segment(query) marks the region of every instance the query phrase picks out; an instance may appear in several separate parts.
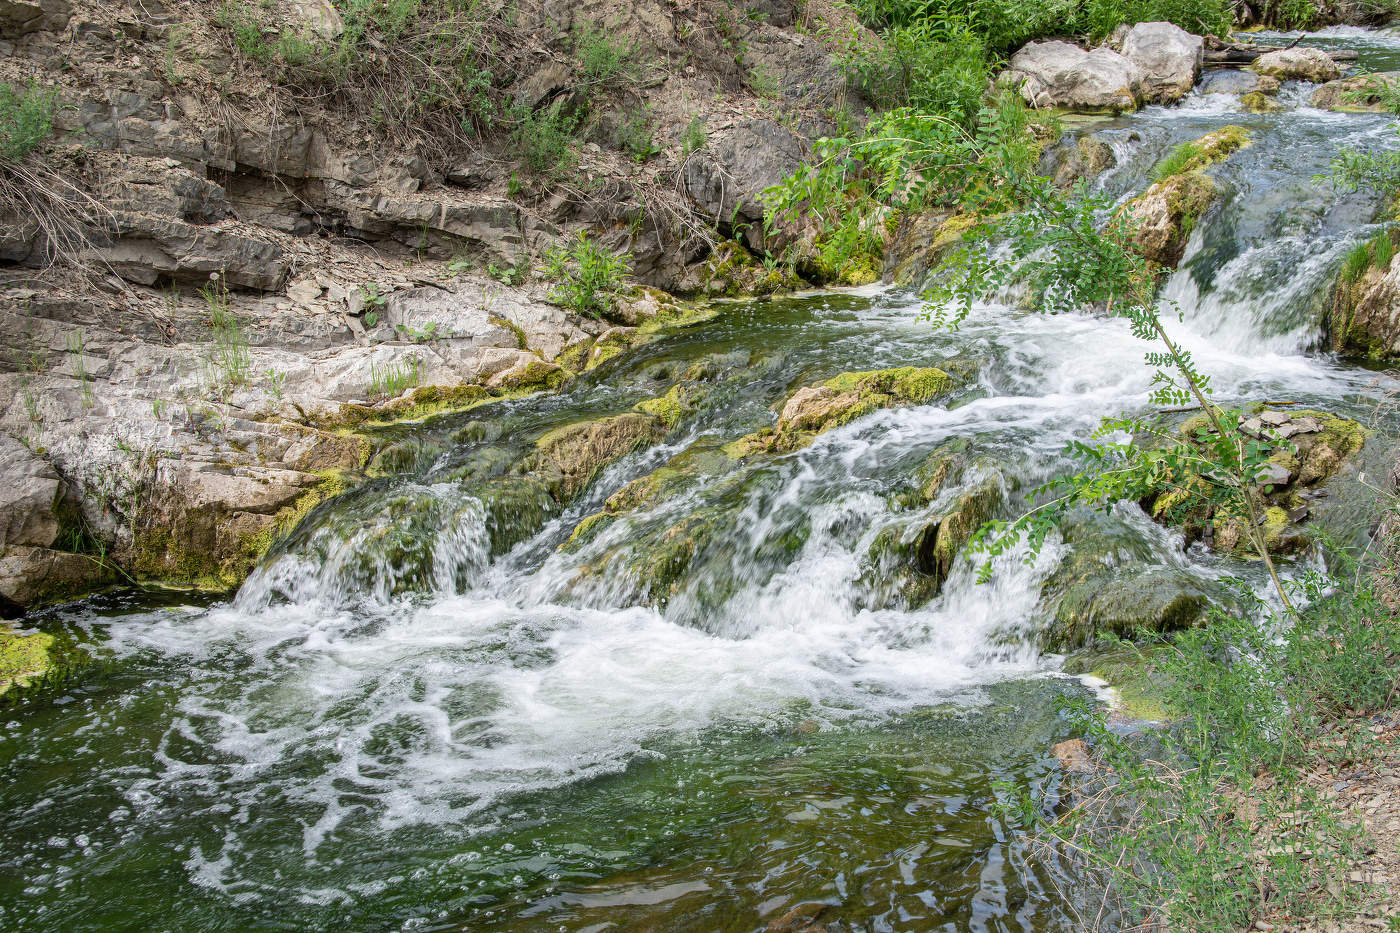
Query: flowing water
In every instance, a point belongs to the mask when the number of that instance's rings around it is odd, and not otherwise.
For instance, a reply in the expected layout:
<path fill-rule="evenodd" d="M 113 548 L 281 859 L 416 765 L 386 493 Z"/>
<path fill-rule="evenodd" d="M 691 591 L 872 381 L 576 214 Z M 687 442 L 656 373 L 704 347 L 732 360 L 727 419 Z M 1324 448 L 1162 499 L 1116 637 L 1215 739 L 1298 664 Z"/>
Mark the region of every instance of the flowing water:
<path fill-rule="evenodd" d="M 909 292 L 869 289 L 718 306 L 713 320 L 669 334 L 584 376 L 560 394 L 508 401 L 390 431 L 378 478 L 315 511 L 231 602 L 195 606 L 110 595 L 28 620 L 90 642 L 99 661 L 53 705 L 0 715 L 0 928 L 19 930 L 758 930 L 800 903 L 830 904 L 822 920 L 841 930 L 1074 930 L 1073 893 L 1049 866 L 1031 866 L 992 808 L 997 780 L 1032 786 L 1053 801 L 1057 779 L 1047 748 L 1068 734 L 1057 699 L 1087 692 L 1035 646 L 1048 616 L 1040 585 L 1074 545 L 1053 539 L 1033 565 L 1006 554 L 985 586 L 962 558 L 933 600 L 908 599 L 872 555 L 883 536 L 906 537 L 960 494 L 991 482 L 1013 510 L 1029 488 L 1066 467 L 1060 450 L 1109 415 L 1141 407 L 1152 375 L 1122 322 L 1088 315 L 1040 316 L 989 303 L 956 331 L 933 330 Z M 1116 198 L 1136 194 L 1170 146 L 1232 122 L 1250 128 L 1255 143 L 1212 171 L 1227 198 L 1197 225 L 1186 260 L 1165 289 L 1183 312 L 1173 328 L 1226 399 L 1283 399 L 1360 416 L 1374 411 L 1389 382 L 1323 353 L 1319 314 L 1342 254 L 1370 232 L 1375 201 L 1314 182 L 1339 148 L 1393 145 L 1389 118 L 1293 108 L 1273 115 L 1245 115 L 1229 95 L 1202 95 L 1098 126 L 1119 160 L 1097 183 Z M 973 374 L 951 401 L 868 414 L 793 454 L 732 460 L 720 448 L 766 425 L 794 388 L 845 371 L 934 364 Z M 564 424 L 625 412 L 683 382 L 693 409 L 661 441 L 609 464 L 568 507 L 556 508 L 508 471 L 543 433 Z M 1251 570 L 1192 547 L 1127 508 L 1106 519 L 1140 561 L 1202 580 Z M 910 506 L 901 493 L 925 458 L 954 444 L 971 465 L 932 503 Z M 665 492 L 569 539 L 623 485 L 651 475 Z M 1377 56 L 1394 55 L 1400 43 L 1368 33 Z"/>

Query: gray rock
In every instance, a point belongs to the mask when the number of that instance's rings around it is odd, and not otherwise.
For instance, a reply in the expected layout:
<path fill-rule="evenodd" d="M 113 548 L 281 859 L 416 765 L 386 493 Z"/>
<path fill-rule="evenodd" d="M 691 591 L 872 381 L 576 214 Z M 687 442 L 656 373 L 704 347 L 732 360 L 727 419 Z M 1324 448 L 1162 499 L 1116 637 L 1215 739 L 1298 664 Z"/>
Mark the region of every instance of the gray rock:
<path fill-rule="evenodd" d="M 1250 67 L 1259 74 L 1273 77 L 1283 80 L 1294 79 L 1320 83 L 1338 80 L 1341 76 L 1341 70 L 1334 60 L 1320 49 L 1302 46 L 1265 53 L 1258 58 Z"/>
<path fill-rule="evenodd" d="M 1256 476 L 1258 484 L 1280 487 L 1288 484 L 1293 474 L 1288 468 L 1276 462 L 1269 462 L 1262 465 Z"/>
<path fill-rule="evenodd" d="M 6 435 L 0 434 L 0 550 L 9 545 L 24 545 L 47 548 L 54 544 L 59 534 L 59 524 L 56 509 L 61 493 L 60 477 L 51 464 L 35 455 L 22 444 Z"/>
<path fill-rule="evenodd" d="M 1141 96 L 1144 101 L 1152 103 L 1170 103 L 1190 92 L 1201 72 L 1203 56 L 1203 40 L 1173 24 L 1165 22 L 1138 23 L 1129 30 L 1123 41 L 1121 54 L 1141 70 Z"/>
<path fill-rule="evenodd" d="M 1289 414 L 1285 412 L 1276 410 L 1267 410 L 1260 413 L 1258 417 L 1264 424 L 1276 427 L 1282 425 L 1289 420 Z"/>
<path fill-rule="evenodd" d="M 67 0 L 0 0 L 0 38 L 17 38 L 40 30 L 59 31 L 67 27 L 71 14 L 71 7 Z"/>
<path fill-rule="evenodd" d="M 1201 79 L 1199 87 L 1202 94 L 1219 94 L 1240 95 L 1260 90 L 1260 76 L 1252 72 L 1229 68 L 1223 68 L 1207 72 Z"/>
<path fill-rule="evenodd" d="M 6 614 L 14 614 L 23 607 L 77 597 L 105 578 L 104 566 L 90 556 L 58 551 L 41 547 L 11 546 L 0 550 L 0 610 L 11 609 Z"/>
<path fill-rule="evenodd" d="M 1102 113 L 1119 113 L 1136 110 L 1141 99 L 1142 72 L 1139 66 L 1121 54 L 1105 48 L 1086 51 L 1065 41 L 1031 42 L 1012 55 L 1008 68 L 998 77 L 999 84 L 1018 88 L 1028 104 L 1038 108 L 1061 107 L 1079 112 Z"/>
<path fill-rule="evenodd" d="M 696 209 L 716 224 L 748 223 L 744 238 L 756 249 L 762 242 L 762 221 L 765 209 L 760 196 L 764 190 L 780 181 L 801 165 L 806 155 L 805 145 L 794 134 L 773 121 L 757 118 L 727 133 L 702 153 L 697 154 L 687 161 L 684 171 L 685 189 L 696 205 Z"/>

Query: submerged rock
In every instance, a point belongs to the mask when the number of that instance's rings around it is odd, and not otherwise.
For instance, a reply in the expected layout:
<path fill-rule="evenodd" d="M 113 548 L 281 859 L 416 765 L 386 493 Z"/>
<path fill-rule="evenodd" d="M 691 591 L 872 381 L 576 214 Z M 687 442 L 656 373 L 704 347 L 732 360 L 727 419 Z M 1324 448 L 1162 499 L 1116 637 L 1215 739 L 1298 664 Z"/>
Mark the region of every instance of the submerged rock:
<path fill-rule="evenodd" d="M 1213 596 L 1219 595 L 1194 576 L 1179 568 L 1160 566 L 1141 539 L 1121 529 L 1104 528 L 1091 518 L 1063 523 L 1061 533 L 1072 551 L 1042 585 L 1043 600 L 1052 614 L 1048 625 L 1039 636 L 1042 649 L 1059 653 L 1083 647 L 1106 635 L 1132 639 L 1188 627 L 1202 620 Z"/>
<path fill-rule="evenodd" d="M 882 607 L 895 603 L 912 609 L 939 595 L 957 558 L 981 526 L 992 518 L 1005 499 L 1005 486 L 998 467 L 986 458 L 971 458 L 965 438 L 945 443 L 929 456 L 915 473 L 913 487 L 896 496 L 892 504 L 901 509 L 920 510 L 914 521 L 892 525 L 879 534 L 867 550 L 865 584 L 875 597 L 874 603 Z"/>
<path fill-rule="evenodd" d="M 523 470 L 538 476 L 560 502 L 570 500 L 581 491 L 603 467 L 641 447 L 657 441 L 660 436 L 661 420 L 651 415 L 640 413 L 625 413 L 620 415 L 566 425 L 549 432 L 535 442 L 535 453 L 523 463 Z"/>

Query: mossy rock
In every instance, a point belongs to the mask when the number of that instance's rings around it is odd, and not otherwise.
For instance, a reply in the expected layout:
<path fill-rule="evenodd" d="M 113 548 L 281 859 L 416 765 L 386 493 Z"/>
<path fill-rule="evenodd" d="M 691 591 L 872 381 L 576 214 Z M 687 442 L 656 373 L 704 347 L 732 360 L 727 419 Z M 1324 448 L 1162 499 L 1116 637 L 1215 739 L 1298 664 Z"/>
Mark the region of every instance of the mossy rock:
<path fill-rule="evenodd" d="M 1286 438 L 1296 449 L 1278 448 L 1269 459 L 1287 473 L 1288 482 L 1265 486 L 1253 497 L 1265 546 L 1272 555 L 1288 555 L 1307 549 L 1312 538 L 1300 523 L 1308 519 L 1312 509 L 1320 507 L 1313 492 L 1329 483 L 1364 446 L 1368 432 L 1359 422 L 1319 410 L 1299 409 L 1277 412 L 1256 404 L 1248 408 L 1245 426 L 1272 427 L 1261 418 L 1284 419 L 1270 429 L 1306 428 Z M 1142 501 L 1143 506 L 1154 519 L 1180 528 L 1189 541 L 1204 540 L 1215 549 L 1243 559 L 1258 559 L 1256 544 L 1241 517 L 1213 507 L 1200 480 L 1184 486 L 1164 489 Z M 1210 431 L 1210 420 L 1203 414 L 1186 419 L 1178 430 L 1182 438 L 1198 444 L 1201 433 Z"/>
<path fill-rule="evenodd" d="M 1211 603 L 1222 596 L 1213 586 L 1176 567 L 1162 566 L 1145 542 L 1125 528 L 1107 524 L 1102 517 L 1085 515 L 1065 520 L 1060 530 L 1071 552 L 1042 584 L 1042 599 L 1052 615 L 1038 640 L 1043 651 L 1064 652 L 1092 645 L 1104 634 L 1132 640 L 1189 627 L 1203 620 Z"/>
<path fill-rule="evenodd" d="M 58 687 L 91 662 L 91 656 L 69 637 L 42 632 L 21 633 L 0 622 L 0 708 L 34 700 Z"/>
<path fill-rule="evenodd" d="M 1274 98 L 1259 91 L 1252 91 L 1240 96 L 1240 103 L 1246 112 L 1259 114 L 1277 112 L 1286 108 Z"/>
<path fill-rule="evenodd" d="M 966 383 L 971 367 L 957 364 L 955 373 L 932 367 L 908 367 L 843 373 L 814 385 L 804 386 L 786 400 L 774 429 L 756 432 L 730 443 L 725 450 L 737 460 L 761 452 L 789 452 L 808 446 L 818 435 L 880 409 L 924 404 L 948 395 Z"/>
<path fill-rule="evenodd" d="M 535 441 L 535 453 L 521 465 L 525 471 L 537 474 L 545 483 L 559 502 L 566 502 L 582 490 L 604 466 L 640 448 L 659 441 L 663 422 L 653 416 L 636 411 L 594 420 L 572 423 L 550 431 Z"/>
<path fill-rule="evenodd" d="M 1192 158 L 1179 168 L 1178 173 L 1198 172 L 1225 160 L 1238 151 L 1250 145 L 1252 141 L 1250 131 L 1246 128 L 1235 125 L 1230 125 L 1211 132 L 1196 140 L 1191 144 L 1196 151 Z"/>
<path fill-rule="evenodd" d="M 716 245 L 700 269 L 703 293 L 710 298 L 760 297 L 794 291 L 807 285 L 787 264 L 763 264 L 738 241 L 729 240 Z"/>

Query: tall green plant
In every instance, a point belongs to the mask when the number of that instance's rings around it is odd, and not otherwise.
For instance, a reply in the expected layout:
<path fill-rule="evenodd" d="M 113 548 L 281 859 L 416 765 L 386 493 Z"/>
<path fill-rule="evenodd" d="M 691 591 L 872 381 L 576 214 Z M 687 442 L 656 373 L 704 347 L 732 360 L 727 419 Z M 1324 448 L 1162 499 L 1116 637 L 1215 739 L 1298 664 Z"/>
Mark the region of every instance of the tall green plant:
<path fill-rule="evenodd" d="M 551 299 L 580 314 L 601 319 L 613 311 L 617 300 L 625 291 L 630 262 L 629 254 L 615 252 L 590 239 L 586 232 L 581 232 L 569 245 L 552 248 L 546 256 L 545 275 L 556 283 L 551 291 Z"/>

